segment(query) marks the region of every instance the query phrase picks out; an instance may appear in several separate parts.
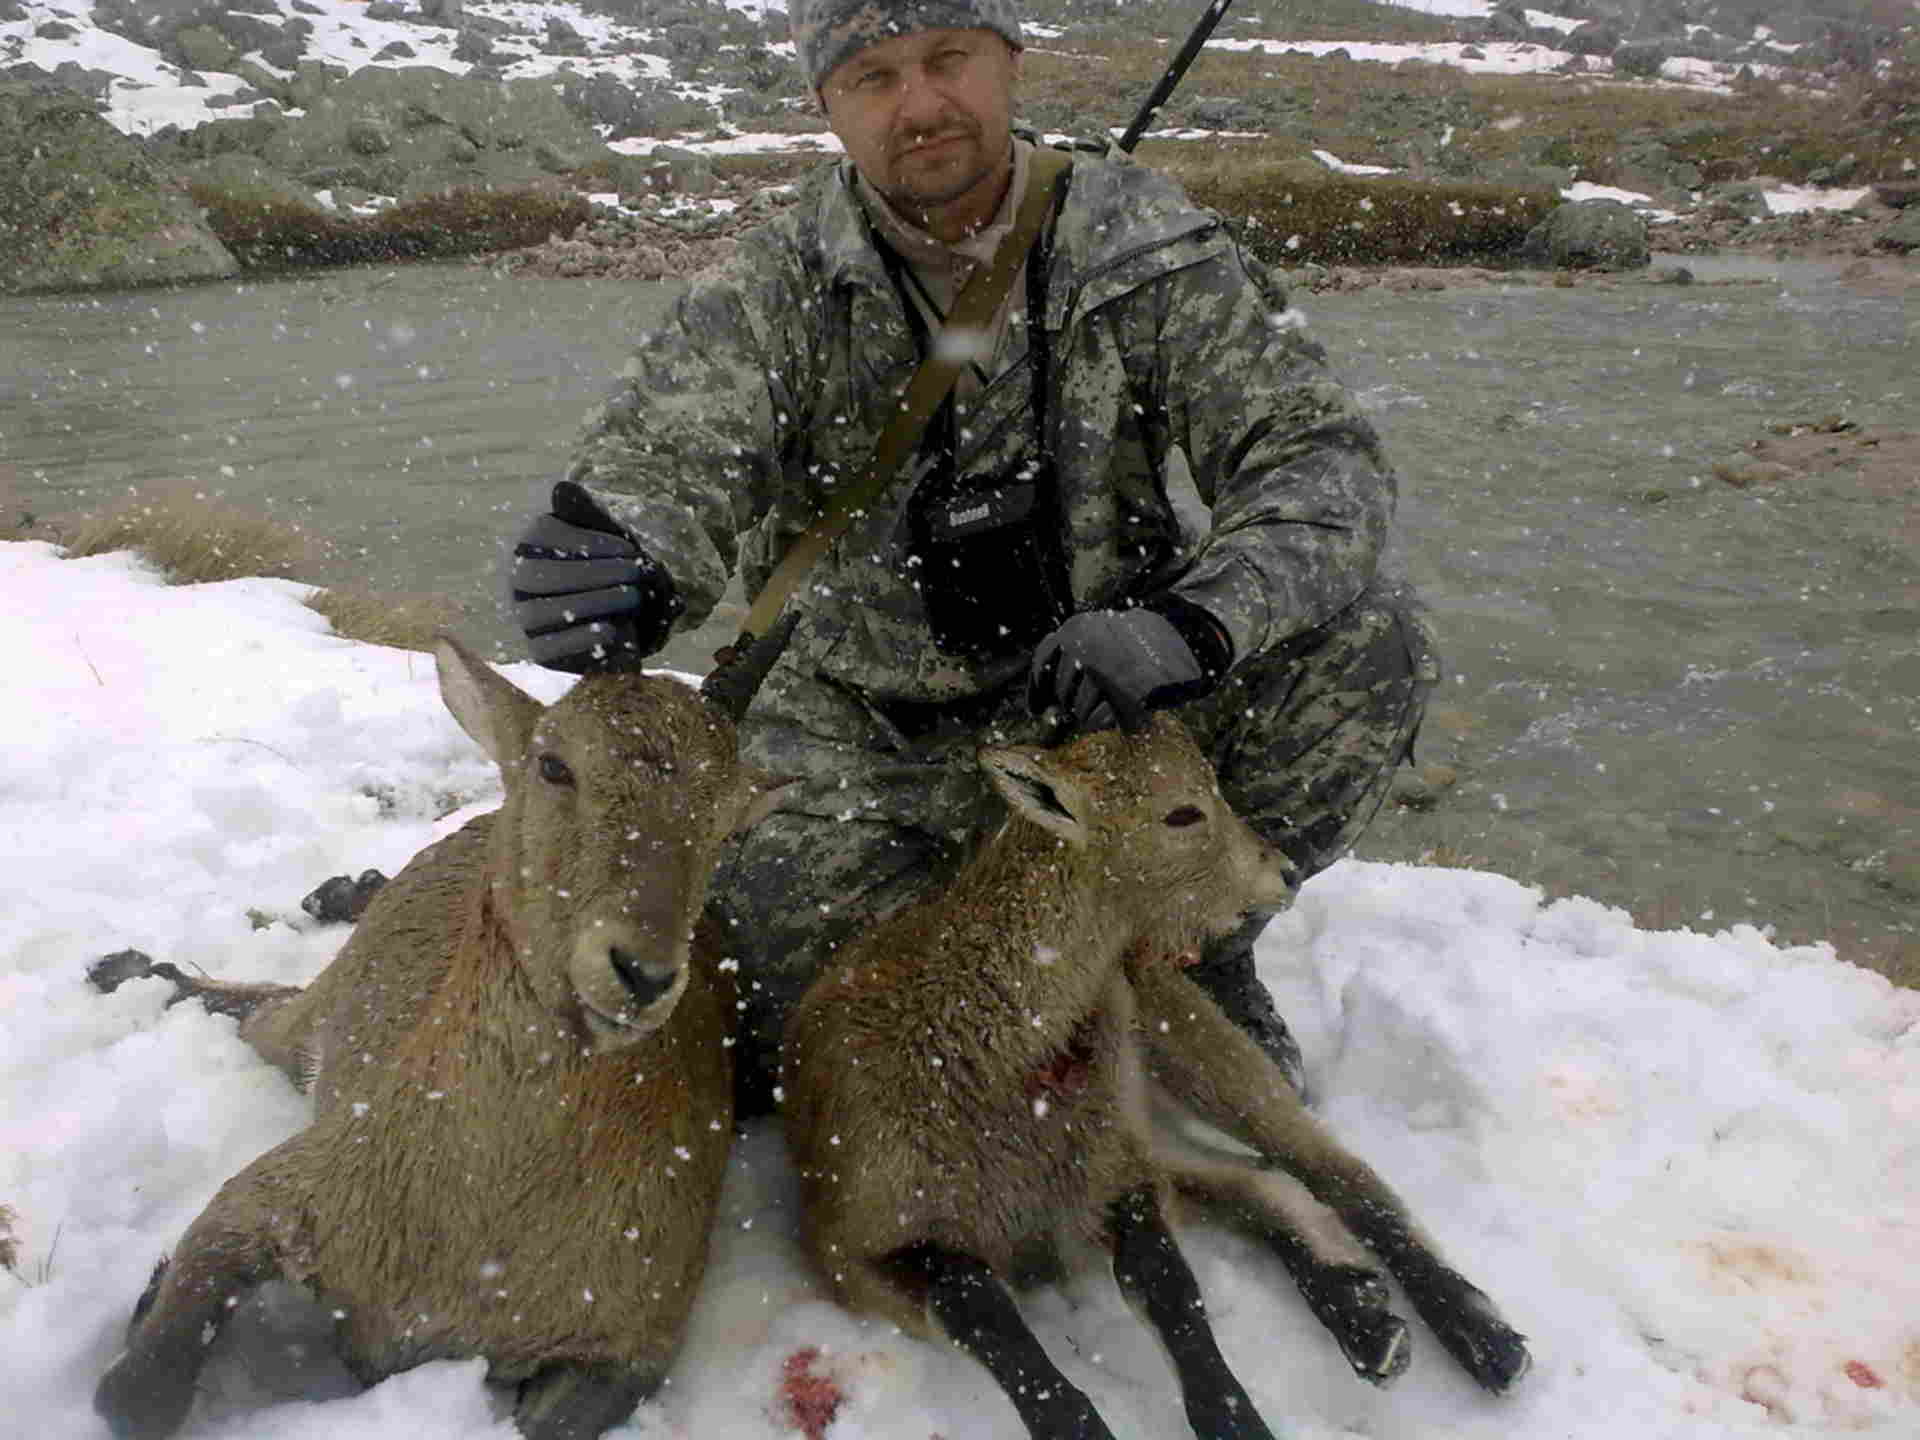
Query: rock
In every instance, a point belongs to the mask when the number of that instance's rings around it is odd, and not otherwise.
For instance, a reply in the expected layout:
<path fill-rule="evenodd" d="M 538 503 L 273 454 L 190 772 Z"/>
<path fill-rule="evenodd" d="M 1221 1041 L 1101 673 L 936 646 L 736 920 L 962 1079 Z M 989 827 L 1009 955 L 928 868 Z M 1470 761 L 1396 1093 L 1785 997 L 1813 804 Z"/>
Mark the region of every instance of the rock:
<path fill-rule="evenodd" d="M 1527 234 L 1519 253 L 1527 263 L 1550 265 L 1558 269 L 1593 269 L 1613 271 L 1641 268 L 1648 264 L 1650 255 L 1647 222 L 1626 204 L 1608 198 L 1561 204 Z"/>
<path fill-rule="evenodd" d="M 1559 47 L 1575 55 L 1586 56 L 1610 56 L 1623 40 L 1623 32 L 1617 21 L 1596 19 L 1585 22 L 1563 37 Z"/>
<path fill-rule="evenodd" d="M 139 143 L 122 135 L 98 115 L 91 103 L 60 92 L 28 87 L 0 88 L 0 293 L 53 292 L 180 282 L 230 276 L 239 269 L 236 259 L 213 235 L 174 174 L 157 164 Z"/>
<path fill-rule="evenodd" d="M 484 65 L 494 60 L 495 52 L 491 43 L 484 34 L 473 28 L 464 28 L 459 34 L 452 53 L 454 59 L 471 64 Z"/>
<path fill-rule="evenodd" d="M 232 44 L 217 30 L 209 26 L 194 26 L 180 30 L 174 37 L 172 45 L 164 52 L 171 60 L 187 69 L 224 71 L 230 69 L 238 55 Z"/>
<path fill-rule="evenodd" d="M 1898 209 L 1903 209 L 1920 203 L 1920 181 L 1878 182 L 1870 187 L 1871 196 L 1882 205 Z"/>
<path fill-rule="evenodd" d="M 1901 211 L 1898 218 L 1874 240 L 1875 248 L 1905 254 L 1920 249 L 1920 206 L 1910 206 Z"/>
<path fill-rule="evenodd" d="M 584 37 L 566 20 L 556 17 L 549 17 L 546 22 L 544 39 L 541 47 L 546 54 L 584 57 L 590 53 L 590 47 Z"/>
<path fill-rule="evenodd" d="M 375 894 L 387 883 L 387 878 L 378 869 L 367 869 L 356 878 L 344 874 L 329 878 L 301 901 L 301 907 L 311 917 L 323 924 L 351 923 L 359 919 Z"/>
<path fill-rule="evenodd" d="M 271 167 L 316 188 L 347 186 L 389 195 L 433 192 L 455 184 L 508 187 L 542 181 L 557 162 L 571 171 L 608 153 L 590 125 L 573 111 L 546 78 L 504 82 L 483 74 L 457 75 L 427 66 L 367 67 L 326 85 L 306 108 L 306 115 L 279 128 L 258 152 Z M 382 133 L 388 142 L 384 151 L 374 141 Z"/>
<path fill-rule="evenodd" d="M 1711 187 L 1701 198 L 1709 218 L 1738 220 L 1765 219 L 1772 213 L 1765 194 L 1771 183 L 1762 179 L 1724 183 Z"/>
<path fill-rule="evenodd" d="M 1643 78 L 1657 77 L 1664 63 L 1671 55 L 1669 47 L 1661 43 L 1642 41 L 1630 41 L 1617 46 L 1612 55 L 1614 68 L 1617 73 Z"/>
<path fill-rule="evenodd" d="M 377 117 L 362 116 L 349 121 L 345 136 L 347 147 L 357 154 L 365 156 L 377 156 L 389 153 L 393 147 L 393 134 L 388 125 Z"/>

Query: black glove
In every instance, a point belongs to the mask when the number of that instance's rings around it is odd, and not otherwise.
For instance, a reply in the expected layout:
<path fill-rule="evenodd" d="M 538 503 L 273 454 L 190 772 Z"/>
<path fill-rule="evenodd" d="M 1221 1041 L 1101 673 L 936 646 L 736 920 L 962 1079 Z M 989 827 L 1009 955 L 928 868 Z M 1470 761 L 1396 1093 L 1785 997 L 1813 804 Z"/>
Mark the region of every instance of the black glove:
<path fill-rule="evenodd" d="M 1035 714 L 1057 706 L 1072 729 L 1082 732 L 1138 724 L 1148 712 L 1194 699 L 1215 688 L 1231 663 L 1230 645 L 1217 621 L 1198 606 L 1165 596 L 1144 609 L 1086 611 L 1070 617 L 1036 647 L 1030 670 L 1028 703 Z"/>
<path fill-rule="evenodd" d="M 536 517 L 515 546 L 511 568 L 512 594 L 517 620 L 527 636 L 531 658 L 549 668 L 575 673 L 638 668 L 640 660 L 661 648 L 685 605 L 666 570 L 643 551 L 583 486 L 565 480 L 554 487 L 551 513 Z"/>

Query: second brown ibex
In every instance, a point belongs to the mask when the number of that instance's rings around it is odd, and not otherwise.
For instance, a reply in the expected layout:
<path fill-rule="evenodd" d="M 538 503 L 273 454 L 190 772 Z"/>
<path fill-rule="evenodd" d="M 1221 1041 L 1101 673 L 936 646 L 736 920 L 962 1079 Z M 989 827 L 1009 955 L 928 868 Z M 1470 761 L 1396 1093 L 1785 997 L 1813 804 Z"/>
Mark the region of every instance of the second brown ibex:
<path fill-rule="evenodd" d="M 705 1267 L 709 1229 L 732 1139 L 731 995 L 712 939 L 698 929 L 711 872 L 724 837 L 770 807 L 775 785 L 738 763 L 735 724 L 752 682 L 715 704 L 670 677 L 632 673 L 589 676 L 547 708 L 447 638 L 436 649 L 442 698 L 463 728 L 500 766 L 505 804 L 420 853 L 379 893 L 336 960 L 307 988 L 217 983 L 152 965 L 184 997 L 240 1018 L 240 1036 L 314 1095 L 314 1123 L 230 1179 L 195 1221 L 136 1307 L 124 1351 L 100 1382 L 94 1403 L 119 1437 L 166 1437 L 187 1418 L 210 1340 L 241 1296 L 273 1278 L 303 1286 L 335 1313 L 341 1358 L 366 1384 L 434 1358 L 484 1356 L 528 1440 L 595 1436 L 623 1419 L 666 1375 Z"/>
<path fill-rule="evenodd" d="M 1180 970 L 1202 942 L 1288 895 L 1287 863 L 1229 809 L 1205 757 L 1177 723 L 1161 715 L 1137 733 L 1098 731 L 1057 749 L 1010 747 L 982 750 L 981 765 L 1014 812 L 945 890 L 876 924 L 815 980 L 787 1026 L 783 1073 L 786 1132 L 801 1176 L 808 1248 L 844 1303 L 924 1337 L 945 1335 L 989 1369 L 1035 1437 L 1109 1437 L 1090 1401 L 1056 1369 L 1019 1315 L 1007 1285 L 1104 1251 L 1125 1296 L 1158 1332 L 1175 1367 L 1191 1428 L 1205 1440 L 1269 1440 L 1270 1433 L 1220 1354 L 1165 1214 L 1177 1190 L 1269 1242 L 1360 1375 L 1384 1383 L 1407 1365 L 1407 1324 L 1391 1311 L 1379 1257 L 1450 1352 L 1488 1389 L 1503 1391 L 1528 1368 L 1526 1346 L 1482 1293 L 1442 1261 L 1387 1184 L 1326 1134 L 1269 1059 Z M 1172 1102 L 1254 1148 L 1259 1160 L 1184 1140 L 1152 1118 L 1160 1103 Z"/>

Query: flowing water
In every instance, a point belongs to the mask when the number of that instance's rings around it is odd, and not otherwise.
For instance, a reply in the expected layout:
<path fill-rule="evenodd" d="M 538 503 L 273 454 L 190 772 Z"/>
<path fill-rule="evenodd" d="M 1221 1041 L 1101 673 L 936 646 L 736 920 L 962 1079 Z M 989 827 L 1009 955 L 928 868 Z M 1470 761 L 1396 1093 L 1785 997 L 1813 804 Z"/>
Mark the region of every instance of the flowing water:
<path fill-rule="evenodd" d="M 1915 325 L 1920 299 L 1858 296 L 1818 264 L 1687 260 L 1705 284 L 1474 287 L 1304 295 L 1302 308 L 1378 421 L 1402 473 L 1406 563 L 1437 610 L 1450 671 L 1420 741 L 1427 790 L 1386 811 L 1361 848 L 1365 856 L 1487 866 L 1558 893 L 1588 893 L 1660 926 L 1773 925 L 1781 939 L 1834 938 L 1843 952 L 1920 981 L 1920 480 L 1874 490 L 1842 467 L 1793 484 L 1735 488 L 1713 472 L 1774 423 L 1839 414 L 1865 426 L 1911 426 L 1920 404 Z M 317 541 L 310 579 L 458 597 L 473 637 L 517 653 L 497 601 L 502 550 L 558 472 L 581 415 L 671 292 L 670 285 L 497 277 L 478 267 L 418 267 L 91 298 L 0 300 L 0 502 L 48 515 L 178 488 L 271 508 Z M 700 669 L 725 621 L 669 651 L 669 660 Z"/>

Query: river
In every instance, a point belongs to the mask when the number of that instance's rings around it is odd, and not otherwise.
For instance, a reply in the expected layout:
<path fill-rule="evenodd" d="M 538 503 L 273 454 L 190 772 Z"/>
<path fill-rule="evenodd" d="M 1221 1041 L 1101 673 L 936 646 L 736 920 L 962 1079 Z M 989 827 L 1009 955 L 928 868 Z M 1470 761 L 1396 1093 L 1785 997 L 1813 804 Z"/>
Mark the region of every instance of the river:
<path fill-rule="evenodd" d="M 1891 496 L 1852 485 L 1843 469 L 1801 485 L 1736 488 L 1713 472 L 1772 424 L 1841 414 L 1862 426 L 1910 426 L 1920 406 L 1914 299 L 1854 294 L 1821 263 L 1686 259 L 1703 283 L 1379 289 L 1300 296 L 1299 303 L 1380 426 L 1402 472 L 1404 552 L 1442 627 L 1449 673 L 1420 740 L 1425 791 L 1383 813 L 1359 853 L 1491 868 L 1556 894 L 1588 894 L 1661 928 L 1769 925 L 1780 940 L 1833 939 L 1842 953 L 1920 984 L 1920 479 Z M 502 550 L 559 470 L 580 417 L 672 290 L 668 284 L 499 277 L 480 267 L 422 265 L 159 292 L 0 301 L 0 505 L 51 515 L 177 487 L 271 509 L 315 542 L 311 580 L 455 596 L 474 639 L 516 653 L 498 602 Z M 667 659 L 698 669 L 725 623 L 678 643 Z"/>

